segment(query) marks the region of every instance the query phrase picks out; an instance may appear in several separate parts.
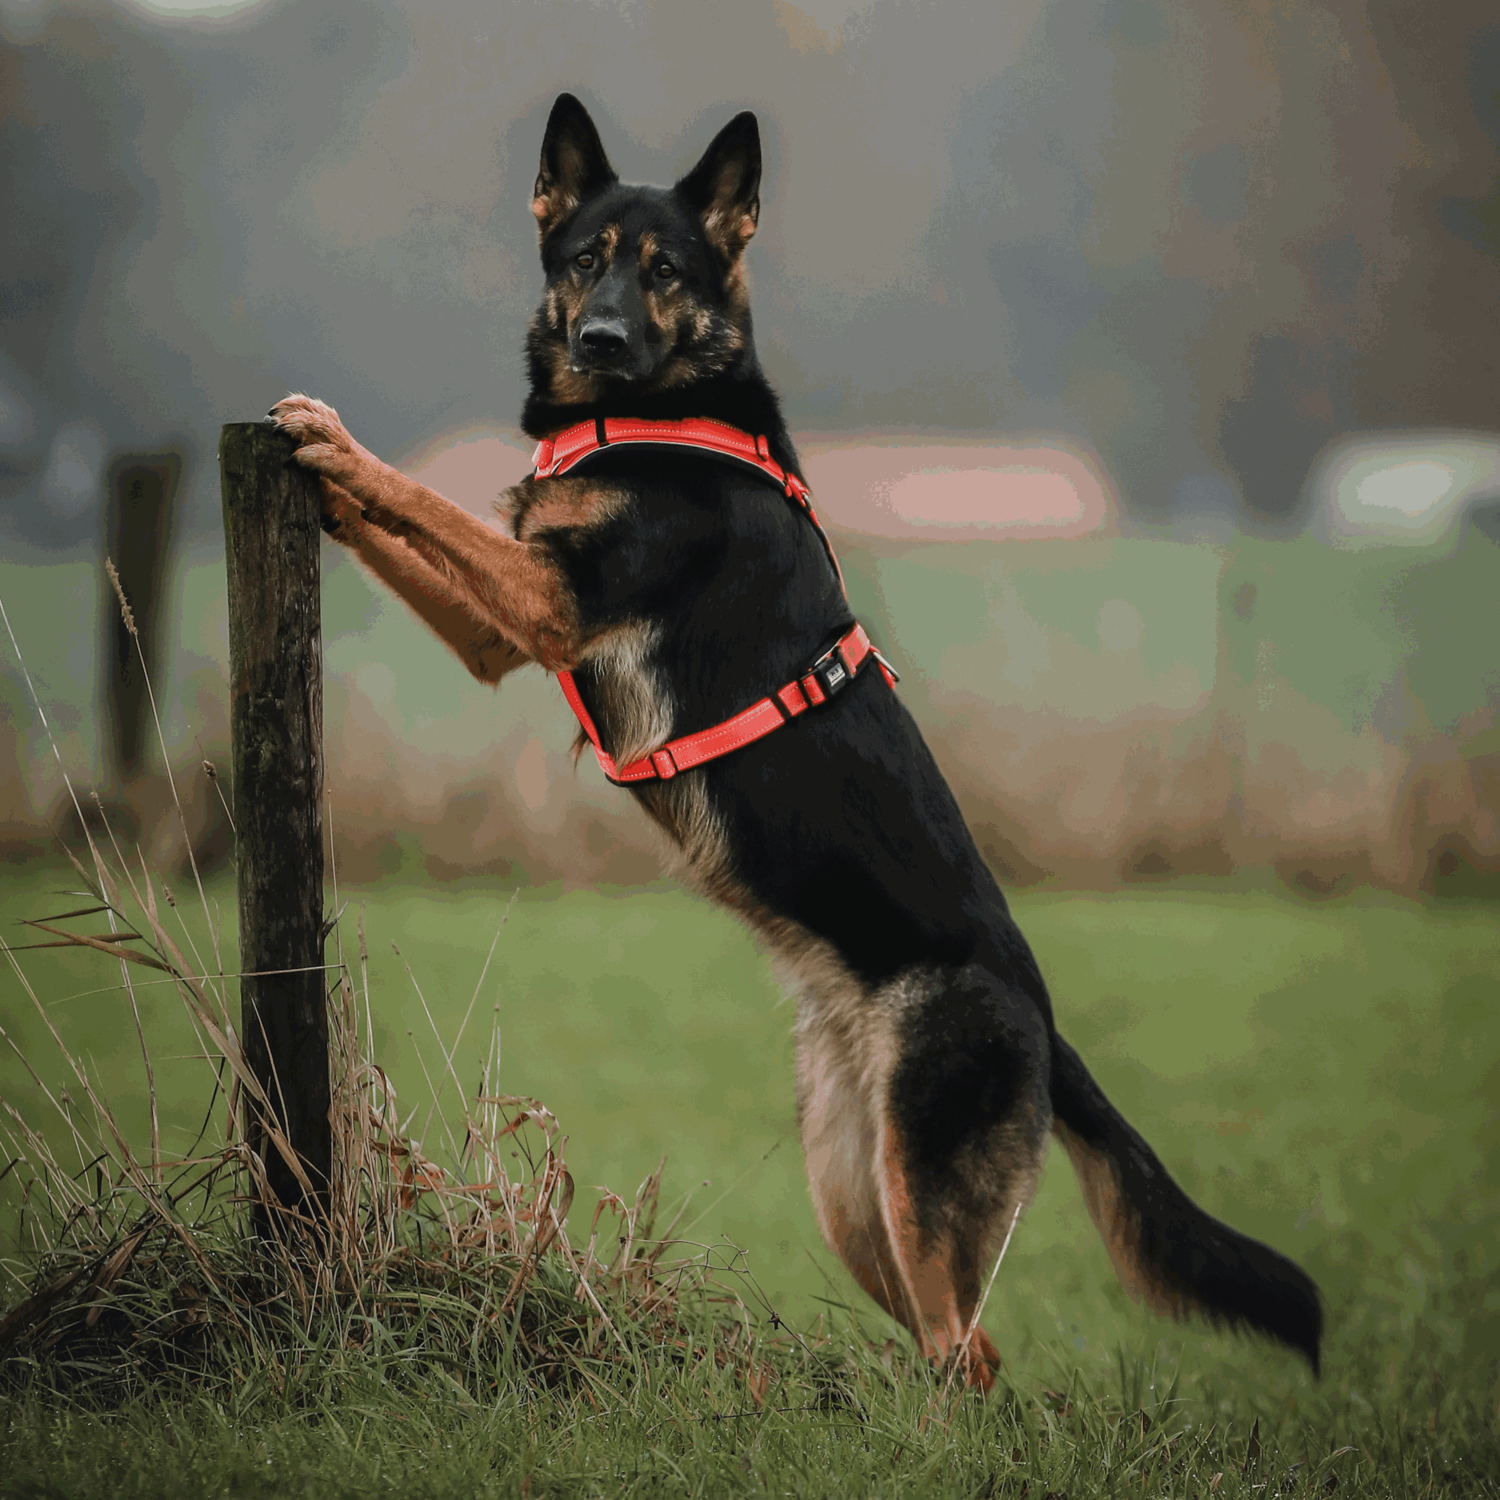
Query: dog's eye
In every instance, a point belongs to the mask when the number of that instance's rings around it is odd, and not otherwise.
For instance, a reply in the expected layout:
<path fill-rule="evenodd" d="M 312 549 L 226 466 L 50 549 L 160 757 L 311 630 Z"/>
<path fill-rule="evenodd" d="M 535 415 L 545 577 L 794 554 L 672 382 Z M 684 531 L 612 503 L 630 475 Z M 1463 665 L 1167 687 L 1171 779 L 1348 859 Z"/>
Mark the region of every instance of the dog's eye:
<path fill-rule="evenodd" d="M 663 281 L 667 281 L 676 277 L 677 271 L 674 265 L 668 261 L 661 261 L 656 268 L 656 276 Z"/>
<path fill-rule="evenodd" d="M 589 269 L 593 266 L 594 260 L 594 256 L 590 253 L 586 252 L 575 257 L 575 265 L 581 269 Z"/>

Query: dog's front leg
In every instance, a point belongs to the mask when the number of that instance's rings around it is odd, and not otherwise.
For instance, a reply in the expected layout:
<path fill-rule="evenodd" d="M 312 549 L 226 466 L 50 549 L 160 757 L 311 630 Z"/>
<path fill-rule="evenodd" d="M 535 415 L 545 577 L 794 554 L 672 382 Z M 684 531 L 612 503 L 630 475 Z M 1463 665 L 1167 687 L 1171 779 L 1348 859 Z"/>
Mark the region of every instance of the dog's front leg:
<path fill-rule="evenodd" d="M 320 476 L 323 498 L 323 527 L 330 537 L 353 552 L 360 562 L 395 593 L 458 657 L 478 680 L 497 684 L 504 675 L 531 660 L 519 645 L 503 636 L 489 616 L 477 609 L 466 590 L 457 589 L 447 576 L 427 563 L 420 553 L 398 537 L 365 519 L 360 504 L 334 481 Z"/>
<path fill-rule="evenodd" d="M 292 395 L 272 408 L 274 422 L 297 440 L 296 461 L 325 479 L 325 521 L 335 536 L 347 526 L 351 546 L 469 663 L 474 629 L 490 632 L 551 672 L 575 666 L 584 647 L 573 593 L 546 547 L 509 539 L 441 496 L 380 461 L 351 437 L 332 408 L 307 396 Z M 478 674 L 493 680 L 482 665 Z"/>

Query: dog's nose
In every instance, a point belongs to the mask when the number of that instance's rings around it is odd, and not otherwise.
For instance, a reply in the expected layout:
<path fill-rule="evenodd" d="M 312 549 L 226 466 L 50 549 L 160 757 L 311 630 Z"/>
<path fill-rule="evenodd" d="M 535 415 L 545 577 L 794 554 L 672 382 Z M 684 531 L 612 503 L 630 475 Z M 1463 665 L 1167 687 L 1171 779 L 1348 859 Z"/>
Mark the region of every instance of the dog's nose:
<path fill-rule="evenodd" d="M 616 318 L 593 317 L 587 320 L 580 329 L 579 338 L 581 343 L 591 354 L 607 358 L 623 353 L 627 346 L 627 329 L 624 320 Z"/>

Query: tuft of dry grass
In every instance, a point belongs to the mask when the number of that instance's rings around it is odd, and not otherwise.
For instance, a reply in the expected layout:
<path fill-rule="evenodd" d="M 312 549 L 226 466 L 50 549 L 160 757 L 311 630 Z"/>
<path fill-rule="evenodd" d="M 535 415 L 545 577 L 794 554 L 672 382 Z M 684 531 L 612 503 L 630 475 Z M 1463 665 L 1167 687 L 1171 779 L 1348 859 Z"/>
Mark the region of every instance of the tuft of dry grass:
<path fill-rule="evenodd" d="M 0 1325 L 4 1381 L 39 1383 L 111 1403 L 176 1379 L 229 1390 L 255 1381 L 291 1393 L 309 1374 L 355 1362 L 390 1374 L 436 1365 L 469 1401 L 509 1380 L 604 1392 L 639 1368 L 643 1351 L 743 1371 L 758 1402 L 766 1380 L 755 1376 L 753 1320 L 743 1301 L 715 1275 L 733 1267 L 656 1232 L 661 1167 L 628 1199 L 606 1192 L 578 1249 L 564 1226 L 575 1193 L 557 1120 L 536 1100 L 497 1091 L 499 1032 L 495 1026 L 472 1089 L 458 1081 L 459 1037 L 445 1045 L 420 1138 L 400 1116 L 392 1082 L 369 1052 L 372 1007 L 363 921 L 349 962 L 336 924 L 337 959 L 327 967 L 334 1168 L 325 1210 L 286 1211 L 267 1190 L 265 1167 L 240 1129 L 248 1100 L 271 1124 L 268 1140 L 300 1174 L 273 1103 L 248 1066 L 230 1003 L 237 974 L 225 971 L 217 940 L 197 941 L 170 891 L 125 857 L 98 802 L 89 817 L 57 754 L 85 847 L 68 855 L 82 887 L 79 904 L 33 923 L 38 942 L 0 945 L 73 1080 L 55 1094 L 2 1026 L 0 1040 L 16 1053 L 54 1117 L 44 1126 L 0 1096 L 1 1177 L 19 1194 L 18 1253 L 0 1264 L 11 1295 Z M 150 1138 L 143 1151 L 122 1129 L 97 1081 L 61 1035 L 22 967 L 28 949 L 85 949 L 118 966 L 138 1037 L 150 1105 Z M 170 1157 L 162 1149 L 151 1047 L 136 1002 L 133 975 L 143 968 L 165 976 L 185 1008 L 209 1065 L 205 1125 L 189 1155 Z M 251 1230 L 252 1206 L 266 1205 L 273 1233 L 256 1239 Z M 436 1123 L 444 1147 L 431 1153 L 424 1141 Z M 212 916 L 194 867 L 199 899 L 212 934 Z M 64 1166 L 63 1149 L 83 1167 Z"/>
<path fill-rule="evenodd" d="M 628 1202 L 612 1194 L 601 1203 L 582 1252 L 571 1245 L 564 1222 L 574 1192 L 556 1120 L 536 1101 L 490 1092 L 488 1064 L 462 1112 L 460 1149 L 445 1167 L 396 1122 L 396 1101 L 384 1072 L 360 1052 L 353 987 L 341 971 L 333 986 L 335 1168 L 329 1214 L 319 1223 L 278 1215 L 281 1232 L 259 1242 L 250 1235 L 248 1205 L 265 1199 L 263 1166 L 238 1136 L 235 1086 L 220 1112 L 221 1139 L 187 1158 L 139 1160 L 81 1063 L 72 1066 L 84 1104 L 55 1098 L 57 1116 L 86 1168 L 67 1171 L 48 1137 L 5 1100 L 0 1136 L 22 1193 L 30 1253 L 4 1267 L 20 1297 L 0 1321 L 0 1352 L 12 1376 L 27 1368 L 63 1385 L 122 1391 L 175 1371 L 201 1379 L 241 1380 L 252 1370 L 276 1384 L 316 1350 L 435 1358 L 458 1375 L 494 1366 L 497 1350 L 516 1372 L 557 1384 L 626 1360 L 643 1334 L 653 1344 L 682 1340 L 684 1299 L 712 1296 L 700 1257 L 686 1261 L 653 1232 L 660 1178 L 654 1173 Z M 223 1025 L 225 1070 L 237 1074 L 233 1028 Z M 191 976 L 173 975 L 191 995 Z"/>
<path fill-rule="evenodd" d="M 366 1050 L 360 991 L 349 963 L 329 966 L 334 1172 L 326 1215 L 315 1219 L 274 1206 L 272 1235 L 257 1241 L 250 1230 L 250 1206 L 267 1201 L 264 1165 L 243 1139 L 241 1095 L 256 1088 L 225 1001 L 232 974 L 199 972 L 166 928 L 148 876 L 126 877 L 90 837 L 93 873 L 74 860 L 89 903 L 33 924 L 48 940 L 20 946 L 0 943 L 72 1074 L 68 1092 L 54 1094 L 3 1030 L 55 1114 L 49 1131 L 0 1097 L 0 1141 L 22 1201 L 23 1253 L 2 1266 L 16 1298 L 0 1322 L 0 1356 L 12 1381 L 23 1373 L 110 1398 L 174 1374 L 197 1381 L 295 1383 L 304 1366 L 335 1354 L 441 1364 L 467 1392 L 476 1378 L 496 1384 L 500 1367 L 527 1381 L 586 1386 L 635 1361 L 641 1347 L 691 1349 L 719 1365 L 746 1360 L 753 1341 L 747 1309 L 715 1276 L 711 1258 L 656 1233 L 660 1169 L 630 1199 L 606 1193 L 579 1248 L 564 1225 L 575 1192 L 557 1120 L 537 1101 L 494 1090 L 500 1038 L 496 1027 L 472 1090 L 459 1090 L 453 1046 L 427 1112 L 429 1126 L 445 1080 L 460 1104 L 442 1124 L 443 1149 L 431 1151 L 401 1121 L 393 1085 Z M 72 1055 L 21 965 L 28 947 L 93 949 L 113 962 L 165 972 L 197 1028 L 214 1072 L 204 1137 L 188 1157 L 166 1158 L 154 1129 L 149 1153 L 138 1154 L 85 1065 Z M 65 1167 L 58 1140 L 85 1165 Z M 257 1105 L 274 1121 L 273 1103 L 257 1092 Z M 365 937 L 359 930 L 359 969 L 365 970 Z"/>

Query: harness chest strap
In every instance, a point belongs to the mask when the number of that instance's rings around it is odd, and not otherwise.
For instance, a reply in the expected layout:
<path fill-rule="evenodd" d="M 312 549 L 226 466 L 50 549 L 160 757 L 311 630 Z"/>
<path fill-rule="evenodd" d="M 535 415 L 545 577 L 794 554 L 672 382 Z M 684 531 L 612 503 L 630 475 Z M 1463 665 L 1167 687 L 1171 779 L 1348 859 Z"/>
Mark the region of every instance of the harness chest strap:
<path fill-rule="evenodd" d="M 798 503 L 819 536 L 842 589 L 848 592 L 834 550 L 811 504 L 810 491 L 800 477 L 778 464 L 770 453 L 767 439 L 709 418 L 665 420 L 597 418 L 540 441 L 533 455 L 534 477 L 540 479 L 564 474 L 578 463 L 607 447 L 637 445 L 696 448 L 744 464 L 783 490 L 786 497 Z"/>
<path fill-rule="evenodd" d="M 621 768 L 603 747 L 595 724 L 580 696 L 572 672 L 564 669 L 556 674 L 566 699 L 589 740 L 605 777 L 619 784 L 668 778 L 752 743 L 842 691 L 872 659 L 892 690 L 898 676 L 873 646 L 862 626 L 857 623 L 805 673 L 733 717 L 709 728 L 668 742 L 657 750 Z M 765 439 L 709 419 L 662 421 L 602 419 L 576 426 L 539 445 L 534 456 L 535 477 L 546 478 L 564 473 L 582 460 L 608 446 L 631 444 L 691 447 L 743 462 L 795 499 L 816 530 L 843 589 L 843 577 L 831 545 L 810 503 L 810 492 L 799 477 L 775 463 Z"/>

